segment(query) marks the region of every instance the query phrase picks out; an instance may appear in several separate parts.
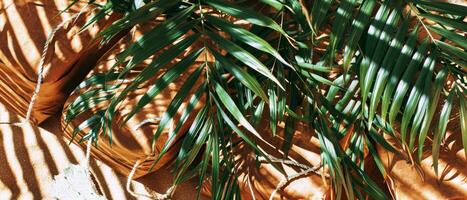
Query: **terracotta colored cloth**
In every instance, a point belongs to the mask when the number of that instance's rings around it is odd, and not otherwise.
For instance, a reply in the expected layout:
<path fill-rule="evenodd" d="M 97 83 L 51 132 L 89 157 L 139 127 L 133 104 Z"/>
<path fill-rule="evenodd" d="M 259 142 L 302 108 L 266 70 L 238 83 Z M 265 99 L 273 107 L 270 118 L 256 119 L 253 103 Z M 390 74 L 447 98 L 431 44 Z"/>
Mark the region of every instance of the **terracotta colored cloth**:
<path fill-rule="evenodd" d="M 268 199 L 273 195 L 273 199 L 324 199 L 329 188 L 328 180 L 320 175 L 324 169 L 320 168 L 315 173 L 313 172 L 287 181 L 284 187 L 278 189 L 274 195 L 273 192 L 282 180 L 286 178 L 282 173 L 271 164 L 263 160 L 259 166 L 255 156 L 255 151 L 246 144 L 241 144 L 235 151 L 237 158 L 238 180 L 242 199 Z M 313 136 L 314 132 L 304 124 L 299 123 L 296 127 L 300 127 L 294 132 L 293 143 L 286 160 L 305 165 L 312 168 L 320 166 L 321 160 L 320 155 L 319 142 L 317 138 Z M 278 159 L 285 158 L 281 148 L 284 143 L 284 127 L 280 124 L 277 130 L 277 137 L 273 137 L 267 121 L 263 121 L 256 128 L 262 139 L 259 139 L 251 134 L 248 136 L 255 140 L 259 148 L 263 149 L 267 154 Z M 277 160 L 277 166 L 282 167 L 288 176 L 291 177 L 306 170 L 291 164 L 286 164 L 280 162 L 285 160 Z M 205 181 L 202 192 L 203 196 L 211 198 L 210 185 L 210 181 Z"/>
<path fill-rule="evenodd" d="M 263 163 L 258 168 L 254 160 L 250 160 L 248 165 L 240 177 L 239 175 L 240 186 L 242 191 L 242 199 L 269 199 L 280 183 L 287 178 L 271 164 Z M 310 173 L 287 181 L 285 185 L 277 190 L 272 199 L 320 199 L 324 198 L 328 188 L 320 174 L 323 172 L 322 168 L 317 171 L 319 173 Z M 310 138 L 309 143 L 305 145 L 304 140 L 302 140 L 301 144 L 294 145 L 290 151 L 290 158 L 298 162 L 298 163 L 307 165 L 311 167 L 319 166 L 320 160 L 319 148 L 317 144 L 316 138 Z M 305 170 L 290 164 L 282 164 L 279 162 L 275 163 L 284 169 L 288 177 L 291 177 Z"/>
<path fill-rule="evenodd" d="M 388 174 L 388 178 L 384 180 L 371 155 L 366 156 L 365 170 L 369 175 L 389 197 L 396 199 L 467 199 L 467 162 L 461 140 L 461 133 L 458 115 L 451 119 L 448 128 L 445 140 L 440 148 L 439 169 L 438 177 L 434 171 L 431 150 L 431 142 L 427 141 L 425 145 L 425 152 L 420 166 L 413 165 L 400 156 L 394 154 L 377 145 L 377 150 Z M 240 177 L 242 199 L 253 199 L 251 193 L 255 194 L 255 199 L 268 199 L 277 185 L 284 177 L 280 172 L 269 164 L 261 164 L 257 170 L 255 160 L 250 159 L 242 165 L 243 172 Z M 272 199 L 317 199 L 328 198 L 328 189 L 319 175 L 312 173 L 308 175 L 292 180 Z M 293 143 L 289 156 L 300 163 L 312 166 L 317 166 L 321 160 L 318 140 L 315 137 L 313 131 L 303 126 L 295 126 L 303 128 L 295 132 Z M 266 122 L 256 128 L 266 141 L 277 147 L 281 147 L 282 143 L 283 129 L 279 129 L 278 138 L 273 139 L 270 132 L 262 129 L 269 126 Z M 285 170 L 289 176 L 299 172 L 299 168 L 287 166 Z M 272 149 L 266 149 L 267 152 L 276 157 L 280 158 L 281 154 Z M 387 136 L 387 140 L 400 151 L 395 142 Z M 242 155 L 254 153 L 248 149 Z M 259 143 L 259 147 L 265 147 L 264 143 Z M 454 111 L 459 110 L 454 107 Z"/>
<path fill-rule="evenodd" d="M 152 150 L 152 142 L 153 136 L 158 127 L 159 120 L 164 114 L 172 100 L 188 78 L 201 63 L 197 61 L 170 84 L 147 105 L 128 121 L 120 126 L 124 118 L 128 115 L 152 84 L 166 72 L 178 59 L 176 59 L 161 69 L 148 81 L 135 90 L 131 91 L 119 105 L 116 110 L 115 119 L 113 123 L 112 144 L 110 145 L 108 137 L 102 134 L 100 135 L 97 148 L 93 148 L 92 155 L 110 166 L 115 170 L 123 174 L 128 175 L 137 160 L 141 160 L 142 164 L 136 169 L 135 177 L 139 177 L 148 173 L 151 166 L 168 139 L 170 130 L 180 119 L 181 112 L 185 109 L 189 100 L 194 92 L 199 88 L 204 76 L 202 74 L 191 90 L 188 96 L 184 101 L 168 127 L 163 132 L 155 144 L 154 153 Z M 182 126 L 178 132 L 175 140 L 172 144 L 168 152 L 153 169 L 155 171 L 171 161 L 179 149 L 177 141 L 188 129 L 191 125 L 197 112 L 201 107 L 204 101 L 202 99 L 199 104 L 194 108 L 186 122 Z M 121 51 L 137 37 L 131 37 L 133 34 L 129 34 L 116 45 L 109 54 L 102 59 L 90 75 L 102 72 L 108 72 L 109 69 L 115 62 L 114 56 Z M 79 115 L 68 124 L 62 120 L 63 127 L 66 135 L 70 138 L 74 128 L 93 115 L 98 110 L 105 109 L 109 102 L 107 101 L 93 106 L 92 111 L 88 111 Z M 139 74 L 144 67 L 153 59 L 157 59 L 157 55 L 131 70 L 133 71 L 128 75 L 128 81 L 121 88 L 125 88 L 135 75 Z M 70 104 L 74 102 L 79 95 L 87 89 L 81 91 L 73 92 L 66 102 L 63 111 L 63 120 L 65 116 Z M 74 141 L 78 141 L 84 136 L 86 131 L 79 132 Z M 134 129 L 143 121 L 149 121 L 138 129 Z M 135 35 L 141 35 L 140 30 L 137 30 Z M 186 56 L 184 52 L 180 57 Z M 187 54 L 191 49 L 186 49 Z M 201 54 L 200 58 L 205 57 Z M 117 95 L 122 91 L 120 90 Z"/>
<path fill-rule="evenodd" d="M 423 157 L 419 166 L 413 165 L 400 155 L 396 155 L 378 146 L 378 152 L 389 176 L 385 182 L 391 191 L 391 195 L 395 199 L 445 199 L 455 200 L 467 199 L 467 161 L 462 144 L 461 134 L 461 130 L 459 122 L 459 114 L 455 117 L 451 118 L 447 130 L 446 137 L 440 148 L 439 167 L 438 175 L 436 175 L 433 166 L 433 162 L 431 150 L 431 141 L 427 141 L 425 145 Z M 459 112 L 457 105 L 453 104 L 453 112 Z M 396 145 L 392 139 L 387 139 L 391 144 Z"/>
<path fill-rule="evenodd" d="M 6 105 L 8 109 L 16 112 L 21 115 L 25 115 L 37 81 L 40 60 L 44 45 L 49 35 L 56 26 L 70 18 L 84 8 L 79 6 L 73 6 L 70 12 L 60 14 L 61 10 L 65 9 L 70 2 L 66 0 L 40 0 L 32 1 L 0 0 L 0 62 L 4 64 L 0 65 L 0 101 Z M 107 24 L 115 20 L 117 16 L 112 16 L 78 35 L 79 30 L 92 15 L 86 8 L 77 19 L 71 20 L 56 32 L 54 39 L 49 46 L 44 68 L 47 73 L 43 75 L 43 83 L 33 110 L 31 122 L 40 123 L 52 115 L 61 111 L 62 106 L 68 95 L 95 65 L 98 59 L 112 46 L 112 42 L 108 45 L 101 47 L 92 38 Z"/>

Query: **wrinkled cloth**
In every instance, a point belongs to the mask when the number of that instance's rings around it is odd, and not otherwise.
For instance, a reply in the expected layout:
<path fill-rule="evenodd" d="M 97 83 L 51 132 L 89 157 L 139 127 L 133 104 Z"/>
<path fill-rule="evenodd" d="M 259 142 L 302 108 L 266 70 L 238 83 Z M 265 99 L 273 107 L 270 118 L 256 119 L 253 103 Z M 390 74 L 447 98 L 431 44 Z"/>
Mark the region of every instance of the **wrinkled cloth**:
<path fill-rule="evenodd" d="M 321 176 L 325 171 L 320 167 L 320 153 L 318 140 L 314 137 L 307 137 L 304 135 L 311 134 L 310 129 L 304 128 L 304 129 L 296 131 L 293 139 L 294 143 L 288 153 L 289 154 L 286 160 L 291 160 L 302 165 L 306 165 L 308 168 L 317 168 L 316 172 L 312 172 L 298 177 L 285 182 L 286 183 L 282 188 L 277 188 L 280 183 L 287 178 L 282 173 L 271 164 L 264 162 L 257 168 L 256 162 L 253 158 L 244 163 L 248 163 L 246 169 L 239 177 L 239 181 L 242 192 L 242 199 L 268 199 L 273 195 L 273 199 L 324 199 L 328 190 L 329 183 L 327 179 Z M 290 164 L 286 164 L 273 160 L 277 166 L 282 167 L 289 178 L 304 171 L 307 170 Z M 265 132 L 263 137 L 274 146 L 281 147 L 284 143 L 283 139 L 274 138 L 266 136 L 272 136 L 270 132 Z M 272 149 L 266 151 L 276 158 L 283 158 L 282 154 L 273 153 Z M 279 138 L 284 135 L 284 128 L 278 128 L 278 132 Z M 275 194 L 272 193 L 277 189 Z M 268 127 L 266 123 L 264 127 Z"/>
<path fill-rule="evenodd" d="M 200 65 L 203 55 L 182 73 L 150 102 L 125 123 L 123 121 L 135 107 L 141 98 L 155 81 L 161 77 L 164 73 L 191 50 L 187 49 L 184 53 L 170 63 L 160 69 L 152 78 L 141 85 L 136 89 L 127 94 L 123 100 L 116 108 L 112 131 L 112 144 L 110 144 L 110 138 L 106 135 L 102 133 L 99 137 L 97 147 L 92 149 L 91 154 L 108 165 L 121 174 L 128 175 L 138 159 L 142 162 L 136 170 L 134 177 L 137 178 L 157 170 L 171 162 L 178 152 L 180 143 L 179 140 L 191 125 L 197 113 L 204 104 L 204 97 L 202 97 L 199 103 L 195 105 L 190 115 L 184 123 L 176 134 L 174 141 L 170 145 L 168 151 L 154 167 L 150 170 L 155 160 L 171 134 L 171 131 L 179 121 L 182 113 L 186 108 L 191 97 L 203 81 L 205 76 L 202 74 L 192 88 L 187 96 L 183 101 L 180 107 L 162 133 L 152 148 L 152 143 L 153 137 L 157 130 L 160 120 L 166 111 L 172 100 L 184 84 L 186 80 L 194 71 Z M 74 129 L 79 126 L 82 122 L 94 115 L 97 111 L 107 108 L 109 101 L 105 101 L 94 106 L 89 110 L 80 114 L 69 123 L 65 122 L 66 114 L 69 107 L 89 87 L 84 89 L 73 92 L 66 102 L 63 110 L 62 121 L 62 126 L 67 137 L 71 138 Z M 115 63 L 115 55 L 122 51 L 136 38 L 142 34 L 140 29 L 135 32 L 129 34 L 116 45 L 101 61 L 89 75 L 89 77 L 97 73 L 103 73 L 108 72 Z M 131 80 L 143 70 L 151 60 L 157 59 L 157 54 L 154 56 L 132 69 L 123 84 L 115 95 L 118 96 L 123 89 L 131 82 Z M 89 129 L 77 133 L 74 142 L 79 141 L 86 134 Z"/>
<path fill-rule="evenodd" d="M 65 101 L 69 94 L 95 65 L 99 58 L 111 47 L 115 40 L 104 46 L 99 46 L 98 41 L 93 40 L 97 33 L 119 16 L 114 15 L 102 20 L 97 24 L 78 34 L 79 30 L 93 14 L 88 7 L 77 5 L 72 7 L 68 12 L 59 13 L 69 5 L 69 0 L 38 0 L 32 1 L 0 0 L 0 101 L 6 105 L 8 109 L 14 111 L 23 116 L 26 114 L 37 81 L 40 61 L 44 45 L 49 35 L 59 24 L 66 21 L 63 27 L 58 29 L 49 46 L 45 60 L 42 86 L 32 111 L 31 122 L 38 124 L 54 114 L 59 113 Z M 80 16 L 75 19 L 68 20 L 75 16 Z M 80 11 L 81 15 L 75 15 Z"/>
<path fill-rule="evenodd" d="M 276 137 L 273 137 L 269 124 L 265 119 L 256 128 L 260 135 L 261 139 L 253 135 L 246 132 L 252 140 L 255 140 L 257 144 L 272 160 L 276 166 L 283 169 L 288 177 L 292 177 L 310 168 L 317 169 L 313 172 L 290 179 L 283 187 L 278 188 L 279 183 L 287 178 L 274 166 L 263 159 L 259 160 L 256 157 L 257 153 L 252 148 L 246 144 L 238 145 L 233 152 L 236 156 L 236 166 L 241 199 L 270 199 L 271 195 L 275 199 L 323 199 L 326 195 L 329 189 L 329 180 L 321 175 L 326 173 L 321 166 L 319 143 L 318 139 L 314 135 L 313 130 L 305 124 L 301 123 L 296 124 L 297 129 L 294 133 L 292 139 L 293 143 L 286 157 L 283 151 L 281 150 L 285 142 L 284 138 L 285 130 L 282 123 L 277 128 Z M 202 188 L 202 196 L 212 198 L 211 188 L 211 181 L 205 181 Z M 307 169 L 289 163 L 290 161 L 299 165 L 305 165 Z"/>
<path fill-rule="evenodd" d="M 395 199 L 440 199 L 459 200 L 467 198 L 467 169 L 466 167 L 467 161 L 462 144 L 462 140 L 461 130 L 459 122 L 459 116 L 451 118 L 448 126 L 445 140 L 441 145 L 439 157 L 438 175 L 436 175 L 433 165 L 434 165 L 431 149 L 431 141 L 426 142 L 422 159 L 419 165 L 414 165 L 407 161 L 403 154 L 395 154 L 377 145 L 377 150 L 383 164 L 388 172 L 388 176 L 387 180 L 380 180 L 388 185 L 387 186 L 391 192 L 390 195 Z M 387 137 L 387 141 L 398 149 L 402 153 L 402 149 L 397 146 L 393 139 Z M 453 108 L 454 112 L 459 112 L 459 106 L 454 103 Z"/>
<path fill-rule="evenodd" d="M 116 120 L 113 124 L 112 133 L 112 144 L 110 144 L 109 138 L 103 134 L 99 137 L 97 147 L 91 150 L 91 154 L 111 167 L 118 172 L 128 175 L 137 160 L 142 160 L 141 165 L 136 169 L 135 178 L 142 176 L 148 173 L 154 161 L 165 144 L 169 136 L 169 131 L 179 119 L 181 113 L 177 114 L 155 143 L 154 153 L 152 150 L 152 142 L 153 136 L 158 127 L 158 119 L 162 116 L 181 85 L 177 83 L 171 84 L 158 95 L 153 102 L 147 105 L 128 121 L 121 126 L 122 121 L 136 105 L 138 99 L 144 95 L 146 88 L 139 89 L 132 92 L 123 102 L 122 106 L 118 108 L 115 115 Z M 176 138 L 167 152 L 152 170 L 155 171 L 172 160 L 179 148 L 177 141 L 190 127 L 196 113 L 196 107 L 193 115 L 193 112 L 187 121 L 177 133 Z M 109 104 L 103 103 L 95 106 L 92 111 L 88 111 L 80 115 L 68 124 L 62 120 L 65 134 L 70 139 L 74 129 L 78 126 L 85 120 L 91 117 L 95 111 L 106 107 Z M 68 109 L 68 105 L 74 101 L 80 93 L 75 93 L 67 101 L 64 112 Z M 86 133 L 86 131 L 80 131 L 76 136 L 74 141 L 79 141 Z M 156 119 L 141 126 L 137 128 L 141 122 L 150 119 Z M 187 75 L 181 75 L 180 82 L 187 78 Z M 182 106 L 180 110 L 186 108 L 186 101 Z"/>

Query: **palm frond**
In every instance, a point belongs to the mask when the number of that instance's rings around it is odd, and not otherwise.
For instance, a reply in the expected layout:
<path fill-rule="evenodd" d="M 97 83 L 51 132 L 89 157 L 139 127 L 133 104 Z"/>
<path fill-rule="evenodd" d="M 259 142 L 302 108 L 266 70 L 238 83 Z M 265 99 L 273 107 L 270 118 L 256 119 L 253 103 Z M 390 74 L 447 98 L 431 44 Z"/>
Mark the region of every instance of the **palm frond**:
<path fill-rule="evenodd" d="M 90 25 L 109 12 L 124 12 L 124 16 L 99 34 L 103 45 L 121 31 L 143 26 L 162 17 L 162 22 L 156 24 L 117 56 L 116 63 L 107 73 L 94 75 L 82 83 L 77 90 L 82 91 L 68 110 L 66 120 L 70 121 L 86 111 L 96 113 L 77 127 L 74 132 L 88 131 L 83 140 L 91 138 L 96 141 L 101 134 L 112 136 L 111 129 L 118 107 L 129 93 L 137 88 L 147 88 L 145 93 L 121 123 L 125 123 L 182 74 L 191 73 L 167 108 L 154 135 L 154 143 L 172 121 L 176 112 L 182 110 L 181 117 L 155 163 L 163 156 L 177 135 L 182 124 L 190 117 L 195 118 L 183 139 L 180 151 L 175 160 L 175 185 L 180 184 L 191 177 L 200 176 L 200 185 L 210 177 L 213 199 L 239 198 L 238 175 L 236 157 L 232 150 L 243 144 L 247 145 L 257 156 L 269 159 L 269 155 L 258 143 L 270 144 L 264 138 L 260 122 L 266 118 L 274 138 L 280 123 L 285 127 L 284 140 L 281 150 L 286 158 L 292 145 L 297 122 L 302 122 L 312 127 L 320 142 L 322 163 L 328 170 L 336 198 L 344 195 L 350 199 L 370 197 L 385 200 L 387 196 L 365 172 L 364 160 L 368 157 L 372 158 L 383 177 L 389 176 L 376 150 L 377 145 L 395 153 L 404 153 L 416 163 L 422 160 L 427 138 L 432 138 L 432 151 L 435 172 L 438 173 L 439 151 L 454 107 L 459 106 L 464 149 L 467 149 L 466 107 L 465 98 L 466 85 L 467 41 L 463 35 L 467 32 L 466 7 L 447 3 L 418 0 L 408 2 L 402 1 L 346 0 L 342 1 L 320 0 L 309 2 L 294 0 L 263 0 L 257 3 L 265 9 L 260 12 L 247 8 L 242 2 L 214 0 L 184 1 L 161 0 L 157 1 L 109 1 L 86 26 Z M 104 102 L 108 104 L 103 110 L 93 111 L 92 106 Z M 144 68 L 134 76 L 130 76 L 136 65 Z M 198 103 L 203 107 L 197 112 L 191 112 Z M 181 108 L 182 102 L 189 99 L 187 108 Z M 420 40 L 420 34 L 426 34 L 428 39 Z M 395 143 L 388 143 L 387 137 L 395 139 Z M 122 84 L 125 80 L 131 80 L 129 84 Z M 280 172 L 284 170 L 273 164 Z"/>

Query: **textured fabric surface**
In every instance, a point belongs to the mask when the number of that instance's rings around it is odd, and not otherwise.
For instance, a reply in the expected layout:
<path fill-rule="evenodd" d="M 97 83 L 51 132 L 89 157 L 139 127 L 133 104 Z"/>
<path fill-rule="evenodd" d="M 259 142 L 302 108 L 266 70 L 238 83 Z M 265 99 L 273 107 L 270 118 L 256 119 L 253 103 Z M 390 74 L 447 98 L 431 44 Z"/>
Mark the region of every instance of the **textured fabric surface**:
<path fill-rule="evenodd" d="M 53 116 L 42 123 L 39 127 L 28 124 L 25 124 L 21 127 L 4 124 L 0 125 L 0 164 L 1 171 L 0 176 L 0 200 L 25 200 L 40 199 L 51 200 L 56 191 L 52 191 L 52 180 L 54 176 L 64 172 L 66 169 L 74 164 L 83 164 L 85 162 L 85 150 L 74 144 L 69 144 L 69 140 L 64 138 L 60 126 L 60 120 L 59 116 Z M 126 190 L 125 185 L 128 178 L 120 174 L 104 163 L 95 159 L 90 159 L 90 169 L 95 178 L 94 180 L 100 191 L 108 200 L 151 200 L 148 198 L 131 196 Z M 149 175 L 132 181 L 130 186 L 132 190 L 141 194 L 151 194 L 153 191 L 162 192 L 166 191 L 172 184 L 172 174 L 168 168 L 163 168 L 154 173 Z M 196 190 L 197 179 L 178 186 L 173 199 L 191 199 Z M 15 113 L 5 109 L 5 106 L 0 103 L 0 121 L 21 120 Z"/>
<path fill-rule="evenodd" d="M 392 191 L 391 194 L 394 199 L 430 199 L 434 200 L 443 199 L 456 200 L 467 199 L 467 161 L 461 141 L 461 131 L 458 116 L 451 119 L 450 124 L 447 129 L 446 137 L 440 148 L 439 167 L 438 176 L 435 172 L 433 166 L 434 165 L 431 152 L 431 141 L 426 142 L 423 156 L 420 165 L 415 165 L 409 162 L 399 154 L 395 154 L 386 150 L 381 147 L 377 149 L 383 163 L 384 164 L 389 176 L 385 182 L 388 188 Z M 452 109 L 458 109 L 457 105 Z M 388 139 L 394 146 L 394 142 Z M 400 152 L 402 148 L 398 148 Z"/>
<path fill-rule="evenodd" d="M 153 161 L 157 158 L 158 154 L 168 139 L 170 127 L 179 120 L 179 116 L 175 116 L 175 120 L 171 122 L 168 129 L 164 130 L 160 137 L 155 143 L 154 153 L 152 150 L 152 138 L 158 127 L 158 121 L 156 120 L 143 125 L 139 129 L 135 129 L 141 122 L 147 119 L 156 119 L 162 116 L 171 100 L 175 95 L 180 85 L 175 83 L 168 86 L 161 94 L 157 96 L 154 102 L 145 107 L 126 123 L 120 126 L 123 119 L 131 110 L 135 105 L 135 100 L 139 99 L 147 89 L 140 89 L 133 92 L 123 102 L 124 106 L 119 107 L 116 112 L 116 120 L 113 124 L 112 137 L 112 145 L 109 141 L 109 137 L 102 135 L 98 141 L 98 147 L 92 150 L 92 155 L 110 166 L 115 170 L 123 174 L 128 174 L 137 160 L 143 160 L 143 162 L 136 171 L 135 177 L 139 177 L 148 173 Z M 73 131 L 79 124 L 93 115 L 93 112 L 86 112 L 81 115 L 67 124 L 62 121 L 66 136 L 70 138 Z M 178 139 L 176 139 L 167 153 L 152 170 L 156 170 L 168 163 L 178 151 L 177 144 Z M 195 115 L 192 115 L 179 131 L 176 137 L 179 138 L 188 130 Z M 70 97 L 66 104 L 64 111 L 66 111 L 68 105 L 80 94 L 78 92 Z M 75 138 L 75 141 L 79 141 L 86 133 L 86 131 L 80 131 Z M 106 103 L 95 106 L 94 110 L 103 109 L 107 104 Z M 181 76 L 181 80 L 188 76 Z M 182 109 L 187 105 L 182 105 Z M 80 145 L 84 148 L 84 144 Z"/>
<path fill-rule="evenodd" d="M 31 121 L 35 123 L 40 123 L 52 115 L 61 111 L 64 102 L 71 91 L 86 75 L 95 65 L 98 59 L 111 47 L 114 42 L 104 46 L 98 46 L 98 42 L 91 39 L 109 23 L 116 19 L 116 15 L 112 16 L 87 30 L 78 34 L 79 30 L 92 15 L 89 8 L 85 8 L 81 6 L 73 6 L 69 12 L 59 14 L 70 2 L 66 0 L 38 0 L 32 1 L 0 0 L 0 101 L 10 109 L 21 115 L 25 115 L 37 81 L 40 61 L 45 42 L 54 28 L 65 21 L 70 21 L 58 30 L 49 46 L 44 65 L 43 84 L 33 109 Z M 82 14 L 76 19 L 68 20 L 82 10 Z"/>
<path fill-rule="evenodd" d="M 467 162 L 460 140 L 460 125 L 453 125 L 448 128 L 447 138 L 441 148 L 439 164 L 439 175 L 437 176 L 433 169 L 433 161 L 431 157 L 431 148 L 427 149 L 420 166 L 412 165 L 399 155 L 389 152 L 380 146 L 377 146 L 378 153 L 381 157 L 388 176 L 386 180 L 382 177 L 371 156 L 367 155 L 365 162 L 365 170 L 370 176 L 390 198 L 408 200 L 428 199 L 432 200 L 445 199 L 459 200 L 467 198 L 467 170 L 464 166 Z M 251 149 L 246 146 L 241 146 L 237 153 L 240 172 L 238 180 L 239 180 L 242 199 L 269 199 L 280 182 L 285 179 L 284 175 L 270 164 L 264 163 L 258 164 Z M 278 190 L 272 199 L 330 199 L 330 188 L 317 172 L 304 175 L 288 180 L 286 185 Z M 302 125 L 296 125 L 302 128 L 294 133 L 293 144 L 290 150 L 288 159 L 312 167 L 320 165 L 320 156 L 319 143 L 312 129 Z M 283 136 L 284 129 L 279 127 L 277 137 L 273 139 L 268 123 L 261 123 L 256 128 L 268 144 L 256 139 L 260 148 L 264 149 L 267 153 L 277 158 L 282 158 L 281 148 L 284 143 Z M 304 169 L 292 165 L 278 162 L 278 166 L 282 167 L 290 178 Z M 203 184 L 203 195 L 211 198 L 210 182 Z M 390 143 L 395 145 L 391 139 L 387 138 Z M 318 172 L 322 172 L 322 168 Z"/>
<path fill-rule="evenodd" d="M 247 135 L 252 139 L 256 141 L 259 148 L 263 149 L 272 159 L 276 167 L 266 161 L 262 159 L 257 160 L 255 151 L 246 144 L 239 145 L 234 151 L 235 152 L 238 166 L 236 166 L 240 192 L 242 199 L 250 200 L 255 199 L 281 199 L 324 199 L 329 188 L 329 184 L 325 177 L 321 176 L 322 172 L 319 145 L 318 139 L 314 136 L 313 130 L 301 123 L 297 123 L 298 130 L 295 131 L 292 139 L 293 143 L 286 157 L 282 148 L 285 143 L 284 136 L 284 124 L 280 124 L 277 129 L 276 137 L 272 137 L 272 132 L 269 127 L 269 122 L 264 120 L 255 127 L 261 138 L 257 137 L 252 134 Z M 210 189 L 211 181 L 206 181 L 203 186 L 202 193 L 205 197 L 212 197 Z M 300 175 L 296 176 L 309 168 L 317 168 L 315 172 Z M 287 175 L 287 177 L 279 171 L 276 166 L 283 169 Z M 305 166 L 307 168 L 300 167 L 294 164 Z M 281 188 L 277 186 L 283 184 Z M 285 178 L 289 178 L 287 182 Z M 288 163 L 292 162 L 296 164 Z"/>
<path fill-rule="evenodd" d="M 325 182 L 326 178 L 321 177 L 324 168 L 318 168 L 317 173 L 312 172 L 305 175 L 295 176 L 300 173 L 307 170 L 296 166 L 279 161 L 274 163 L 284 170 L 289 178 L 294 177 L 288 181 L 285 181 L 286 177 L 277 169 L 271 164 L 263 162 L 258 168 L 255 160 L 251 158 L 245 161 L 245 166 L 242 171 L 242 173 L 239 177 L 240 185 L 242 189 L 242 199 L 269 199 L 272 195 L 273 199 L 324 199 L 328 186 Z M 294 133 L 293 142 L 286 160 L 291 160 L 300 164 L 305 165 L 309 168 L 320 167 L 320 161 L 319 144 L 317 138 L 311 136 L 312 130 L 302 125 L 298 125 L 302 128 Z M 268 153 L 276 158 L 284 158 L 283 154 L 279 152 L 284 144 L 283 135 L 284 137 L 284 128 L 279 126 L 277 135 L 280 137 L 273 138 L 270 131 L 263 128 L 268 126 L 267 122 L 261 125 L 262 131 L 262 137 L 272 145 L 270 146 L 263 143 L 260 146 L 265 149 Z M 285 180 L 283 187 L 277 188 L 280 183 Z M 241 153 L 242 157 L 246 153 Z M 274 195 L 273 193 L 277 189 L 277 191 Z M 259 127 L 257 130 L 261 130 Z M 275 149 L 270 147 L 276 147 Z"/>
<path fill-rule="evenodd" d="M 117 107 L 113 124 L 112 135 L 112 144 L 110 144 L 109 137 L 103 134 L 100 135 L 98 142 L 98 148 L 93 149 L 92 155 L 103 161 L 117 171 L 123 174 L 128 175 L 137 160 L 143 161 L 135 173 L 135 177 L 139 177 L 148 173 L 154 161 L 165 144 L 170 134 L 170 131 L 180 119 L 182 111 L 186 108 L 188 102 L 193 93 L 196 91 L 203 80 L 204 75 L 201 75 L 197 82 L 193 86 L 186 99 L 185 99 L 169 124 L 155 143 L 152 149 L 152 143 L 153 137 L 157 130 L 160 119 L 166 111 L 168 106 L 179 90 L 184 84 L 186 80 L 199 65 L 201 61 L 197 61 L 179 76 L 156 96 L 152 101 L 141 109 L 138 113 L 125 123 L 121 121 L 134 109 L 139 100 L 147 91 L 154 81 L 158 79 L 175 63 L 181 58 L 189 53 L 192 49 L 187 49 L 179 57 L 160 69 L 151 79 L 141 85 L 137 89 L 130 92 Z M 88 89 L 92 87 L 73 92 L 66 102 L 64 107 L 62 120 L 63 128 L 67 136 L 71 137 L 73 131 L 77 126 L 100 110 L 105 109 L 108 105 L 110 101 L 106 101 L 93 105 L 92 109 L 79 115 L 68 124 L 64 121 L 69 105 L 75 101 L 77 97 Z M 132 41 L 140 36 L 143 31 L 138 29 L 125 37 L 103 58 L 89 75 L 90 76 L 99 73 L 108 72 L 115 62 L 115 55 L 122 51 Z M 202 106 L 204 101 L 202 99 L 194 108 L 187 120 L 176 134 L 176 137 L 167 153 L 158 163 L 153 169 L 155 171 L 171 161 L 179 149 L 179 139 L 189 128 L 197 112 Z M 123 88 L 127 86 L 135 76 L 141 72 L 151 60 L 157 59 L 157 54 L 153 57 L 132 69 L 121 89 L 116 94 L 117 97 Z M 78 141 L 86 134 L 87 130 L 78 133 L 74 141 Z"/>

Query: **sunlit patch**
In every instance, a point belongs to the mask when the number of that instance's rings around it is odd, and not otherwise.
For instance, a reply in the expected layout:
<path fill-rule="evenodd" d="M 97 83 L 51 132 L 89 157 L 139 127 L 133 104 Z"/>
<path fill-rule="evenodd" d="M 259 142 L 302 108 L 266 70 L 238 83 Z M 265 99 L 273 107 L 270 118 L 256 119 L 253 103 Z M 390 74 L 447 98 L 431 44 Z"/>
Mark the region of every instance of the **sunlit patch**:
<path fill-rule="evenodd" d="M 108 187 L 108 188 L 110 195 L 108 198 L 113 199 L 122 199 L 122 200 L 126 199 L 124 188 L 122 187 L 122 183 L 118 178 L 116 174 L 107 166 L 100 164 L 99 164 L 97 169 L 95 170 L 99 170 L 102 173 L 104 180 L 97 180 L 99 181 L 103 181 L 105 182 L 105 186 Z"/>
<path fill-rule="evenodd" d="M 12 193 L 10 189 L 0 180 L 0 197 L 7 199 L 11 199 L 12 197 Z"/>
<path fill-rule="evenodd" d="M 49 17 L 47 17 L 47 14 L 51 15 L 50 14 L 52 13 L 45 13 L 47 12 L 45 8 L 44 7 L 40 7 L 36 6 L 37 16 L 38 20 L 42 23 L 40 25 L 45 33 L 47 33 L 51 32 L 52 28 L 52 27 L 49 21 Z"/>
<path fill-rule="evenodd" d="M 39 129 L 39 132 L 38 137 L 41 137 L 42 141 L 46 144 L 46 151 L 50 153 L 52 159 L 58 171 L 63 171 L 66 167 L 67 166 L 71 164 L 69 159 L 65 151 L 60 143 L 64 143 L 64 141 L 59 141 L 63 138 L 59 138 L 51 133 L 42 129 Z M 64 144 L 66 148 L 68 148 L 68 144 Z"/>
<path fill-rule="evenodd" d="M 16 154 L 15 145 L 13 138 L 13 132 L 11 126 L 7 125 L 0 125 L 1 132 L 3 139 L 3 143 L 2 148 L 6 155 L 6 161 L 9 165 L 13 172 L 12 176 L 14 177 L 16 181 L 15 183 L 20 190 L 18 199 L 32 199 L 33 197 L 32 193 L 29 189 L 28 185 L 24 178 L 24 172 L 22 167 L 19 161 L 19 156 Z M 0 104 L 0 114 L 1 112 L 0 119 L 2 121 L 8 121 L 10 117 L 4 106 Z"/>
<path fill-rule="evenodd" d="M 39 63 L 35 63 L 39 60 L 40 56 L 40 50 L 35 46 L 37 45 L 31 37 L 33 36 L 29 35 L 28 28 L 24 21 L 20 20 L 16 20 L 14 21 L 10 22 L 15 24 L 12 27 L 13 35 L 18 38 L 21 38 L 21 43 L 20 44 L 22 48 L 26 48 L 27 46 L 27 51 L 24 51 L 25 56 L 29 58 L 37 58 L 35 59 L 27 59 L 28 63 L 29 61 L 30 66 L 35 66 Z M 6 12 L 7 15 L 9 19 L 22 19 L 22 16 L 18 13 L 20 13 L 16 5 L 14 6 L 10 6 Z M 14 2 L 12 2 L 6 0 L 5 4 L 9 4 Z M 18 51 L 18 49 L 11 49 L 12 52 Z M 24 50 L 26 49 L 22 49 L 20 50 Z"/>
<path fill-rule="evenodd" d="M 29 157 L 32 166 L 36 176 L 36 181 L 43 183 L 49 182 L 51 177 L 51 173 L 47 165 L 52 163 L 46 163 L 44 156 L 44 150 L 40 148 L 36 138 L 35 132 L 29 123 L 22 126 L 22 132 L 24 135 L 24 141 Z M 38 184 L 42 196 L 47 196 L 47 189 L 45 184 Z"/>

